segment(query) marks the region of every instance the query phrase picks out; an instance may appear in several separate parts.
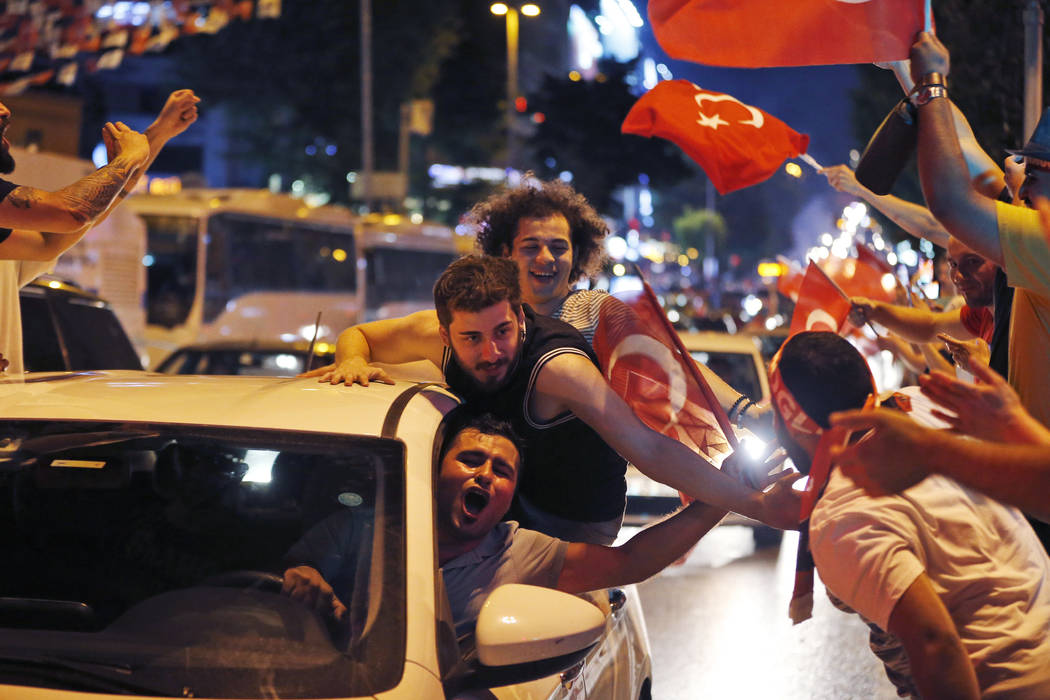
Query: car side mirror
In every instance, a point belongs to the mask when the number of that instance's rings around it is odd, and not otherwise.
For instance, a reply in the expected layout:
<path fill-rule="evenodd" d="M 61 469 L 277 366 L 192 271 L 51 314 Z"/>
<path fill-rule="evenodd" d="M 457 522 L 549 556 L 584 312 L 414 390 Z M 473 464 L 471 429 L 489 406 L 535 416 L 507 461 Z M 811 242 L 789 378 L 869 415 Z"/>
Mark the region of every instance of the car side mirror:
<path fill-rule="evenodd" d="M 476 629 L 476 642 L 479 661 L 486 666 L 506 666 L 539 661 L 565 655 L 587 648 L 599 640 L 605 627 L 605 615 L 593 604 L 575 596 L 548 588 L 519 584 L 505 584 L 495 589 L 487 598 L 478 617 Z"/>

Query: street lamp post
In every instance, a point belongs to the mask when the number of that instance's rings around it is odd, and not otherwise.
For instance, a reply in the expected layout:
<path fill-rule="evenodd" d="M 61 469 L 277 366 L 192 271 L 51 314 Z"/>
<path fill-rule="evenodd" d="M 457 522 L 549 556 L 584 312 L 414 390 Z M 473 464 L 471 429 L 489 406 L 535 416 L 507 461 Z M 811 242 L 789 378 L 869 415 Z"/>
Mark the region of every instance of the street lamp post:
<path fill-rule="evenodd" d="M 519 95 L 518 87 L 519 21 L 519 9 L 502 2 L 495 2 L 490 7 L 490 11 L 497 16 L 505 16 L 507 45 L 507 87 L 505 116 L 507 131 L 507 167 L 513 167 L 516 159 L 516 135 L 514 130 L 516 106 L 516 101 Z M 520 14 L 527 16 L 536 16 L 540 14 L 540 7 L 532 3 L 526 3 L 520 6 Z"/>

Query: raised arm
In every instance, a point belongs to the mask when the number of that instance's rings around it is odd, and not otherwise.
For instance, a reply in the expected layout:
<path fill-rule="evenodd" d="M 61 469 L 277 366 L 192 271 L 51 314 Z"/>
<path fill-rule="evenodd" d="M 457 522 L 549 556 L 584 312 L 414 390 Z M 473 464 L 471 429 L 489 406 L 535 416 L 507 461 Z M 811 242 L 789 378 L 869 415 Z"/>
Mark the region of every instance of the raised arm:
<path fill-rule="evenodd" d="M 903 229 L 912 235 L 926 239 L 943 248 L 947 247 L 949 236 L 946 230 L 927 208 L 890 195 L 877 195 L 857 181 L 853 171 L 845 165 L 837 165 L 822 169 L 820 173 L 826 176 L 831 186 L 838 190 L 860 198 L 869 203 Z"/>
<path fill-rule="evenodd" d="M 953 621 L 926 574 L 922 573 L 914 581 L 897 602 L 889 619 L 888 631 L 900 640 L 906 651 L 912 677 L 923 700 L 963 700 L 980 698 L 980 692 L 975 671 Z"/>
<path fill-rule="evenodd" d="M 564 354 L 555 357 L 543 366 L 536 380 L 536 392 L 528 409 L 538 415 L 552 417 L 568 409 L 600 434 L 607 443 L 649 477 L 714 506 L 739 513 L 782 529 L 797 527 L 799 520 L 799 499 L 790 490 L 776 487 L 767 492 L 755 491 L 747 488 L 703 459 L 683 444 L 648 428 L 621 398 L 614 393 L 600 373 L 586 357 L 573 354 Z"/>
<path fill-rule="evenodd" d="M 77 233 L 104 213 L 129 180 L 150 159 L 149 142 L 145 136 L 118 122 L 105 127 L 115 144 L 116 156 L 110 163 L 68 186 L 54 192 L 26 186 L 15 187 L 0 203 L 0 225 L 6 228 L 40 230 L 58 233 Z"/>
<path fill-rule="evenodd" d="M 946 96 L 933 96 L 919 107 L 919 135 L 918 139 L 919 171 L 923 192 L 930 210 L 950 234 L 983 256 L 1001 266 L 1003 262 L 994 201 L 978 192 L 972 185 L 954 124 L 952 106 Z M 934 34 L 923 32 L 911 49 L 912 77 L 921 86 L 937 72 L 947 79 L 950 67 L 948 52 Z"/>
<path fill-rule="evenodd" d="M 968 338 L 974 337 L 962 322 L 960 309 L 944 312 L 935 312 L 930 310 L 887 303 L 862 297 L 852 297 L 851 302 L 850 319 L 853 324 L 859 327 L 870 321 L 886 327 L 894 333 L 911 342 L 924 343 L 936 341 L 938 333 L 947 333 L 955 337 Z"/>
<path fill-rule="evenodd" d="M 7 239 L 0 244 L 0 259 L 11 259 L 45 261 L 54 259 L 77 243 L 90 228 L 102 222 L 135 186 L 168 141 L 185 131 L 197 118 L 196 104 L 200 101 L 191 90 L 179 90 L 171 94 L 157 119 L 146 129 L 145 136 L 150 152 L 144 164 L 133 171 L 98 215 L 89 219 L 77 229 L 69 232 L 53 230 L 42 231 L 25 228 L 15 228 Z M 102 171 L 116 164 L 121 159 L 121 131 L 128 129 L 121 124 L 107 123 L 101 134 L 107 149 L 109 164 L 92 175 L 97 177 Z M 20 187 L 11 192 L 5 202 L 13 196 L 21 197 L 31 190 L 38 193 L 43 191 Z M 0 201 L 0 211 L 4 205 Z M 100 198 L 106 196 L 100 192 Z"/>
<path fill-rule="evenodd" d="M 582 543 L 569 543 L 564 563 L 556 588 L 571 593 L 575 593 L 640 582 L 654 575 L 687 553 L 703 535 L 720 522 L 726 511 L 695 501 L 667 518 L 641 531 L 620 546 L 612 547 Z"/>
<path fill-rule="evenodd" d="M 350 327 L 342 332 L 337 341 L 336 356 L 333 364 L 313 370 L 301 376 L 318 377 L 320 382 L 350 385 L 356 383 L 366 386 L 372 381 L 393 383 L 385 371 L 370 364 L 376 362 L 396 364 L 427 359 L 440 368 L 444 346 L 440 337 L 438 316 L 434 310 L 424 310 L 401 318 L 380 320 Z"/>

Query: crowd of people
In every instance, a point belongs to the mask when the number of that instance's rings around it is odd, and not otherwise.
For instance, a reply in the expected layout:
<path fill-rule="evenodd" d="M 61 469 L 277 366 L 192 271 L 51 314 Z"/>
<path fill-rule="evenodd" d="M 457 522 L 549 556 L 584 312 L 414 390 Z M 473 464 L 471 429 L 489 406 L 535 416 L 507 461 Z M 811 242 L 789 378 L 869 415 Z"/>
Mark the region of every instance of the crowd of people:
<path fill-rule="evenodd" d="M 915 370 L 922 392 L 940 406 L 932 414 L 947 430 L 916 414 L 900 394 L 871 409 L 876 389 L 865 359 L 852 344 L 833 333 L 805 331 L 788 338 L 771 364 L 772 405 L 759 405 L 701 366 L 716 402 L 739 427 L 773 420 L 784 454 L 770 456 L 759 484 L 744 473 L 736 453 L 718 466 L 644 422 L 611 387 L 594 344 L 599 325 L 634 312 L 603 291 L 575 289 L 577 282 L 598 272 L 607 226 L 587 201 L 564 182 L 529 182 L 491 197 L 473 208 L 468 218 L 478 232 L 478 253 L 453 262 L 434 285 L 434 310 L 357 325 L 339 335 L 335 363 L 309 373 L 323 383 L 348 385 L 393 381 L 378 364 L 431 360 L 464 403 L 449 415 L 436 486 L 438 557 L 457 627 L 469 627 L 488 591 L 512 581 L 580 592 L 643 580 L 681 557 L 730 510 L 782 529 L 801 529 L 817 570 L 838 608 L 859 614 L 871 627 L 871 645 L 900 694 L 932 698 L 1050 698 L 1050 558 L 1028 520 L 1050 522 L 1050 361 L 1050 237 L 1036 208 L 1050 199 L 1050 109 L 1024 148 L 1011 152 L 1002 169 L 980 151 L 948 91 L 949 53 L 934 35 L 923 32 L 913 45 L 910 66 L 918 115 L 919 171 L 927 208 L 868 191 L 844 165 L 824 170 L 832 186 L 865 199 L 908 231 L 945 249 L 950 278 L 961 297 L 935 309 L 914 298 L 893 304 L 854 297 L 851 314 L 856 325 L 871 323 L 887 330 L 882 344 Z M 0 280 L 5 292 L 0 346 L 12 373 L 23 371 L 17 288 L 42 272 L 122 201 L 168 141 L 195 121 L 197 99 L 189 89 L 173 92 L 154 123 L 142 134 L 117 121 L 102 130 L 110 164 L 60 190 L 49 192 L 0 180 Z M 329 554 L 347 547 L 342 523 L 322 522 L 288 553 L 284 592 L 339 620 L 348 614 L 340 593 L 340 559 Z M 694 499 L 679 511 L 614 547 L 625 513 L 627 463 Z M 12 172 L 7 139 L 0 149 L 0 172 Z M 807 474 L 809 506 L 794 483 Z M 787 455 L 798 471 L 773 472 Z M 0 131 L 12 116 L 0 105 Z"/>

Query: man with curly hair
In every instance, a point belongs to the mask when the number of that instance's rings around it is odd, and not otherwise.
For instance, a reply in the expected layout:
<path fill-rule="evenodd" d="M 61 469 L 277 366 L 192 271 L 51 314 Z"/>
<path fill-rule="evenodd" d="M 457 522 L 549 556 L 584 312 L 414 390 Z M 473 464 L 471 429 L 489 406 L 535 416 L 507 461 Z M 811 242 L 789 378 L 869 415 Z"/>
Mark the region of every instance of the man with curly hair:
<path fill-rule="evenodd" d="M 597 276 L 604 261 L 604 239 L 609 233 L 608 225 L 584 196 L 560 180 L 538 181 L 526 176 L 524 184 L 498 193 L 475 205 L 468 214 L 466 223 L 477 230 L 476 248 L 487 255 L 510 258 L 518 265 L 522 300 L 538 314 L 561 320 L 574 326 L 592 346 L 602 306 L 624 304 L 604 291 L 573 289 L 579 281 Z M 339 339 L 335 364 L 315 370 L 306 376 L 320 376 L 323 382 L 367 384 L 371 380 L 390 381 L 381 368 L 369 367 L 358 356 L 347 352 L 349 328 Z M 730 386 L 701 363 L 701 370 L 723 408 L 749 421 L 749 428 L 759 425 L 771 415 L 767 406 L 758 406 Z M 425 327 L 436 334 L 437 318 L 431 310 L 404 317 L 404 332 Z M 615 315 L 622 316 L 632 312 L 620 308 Z"/>

